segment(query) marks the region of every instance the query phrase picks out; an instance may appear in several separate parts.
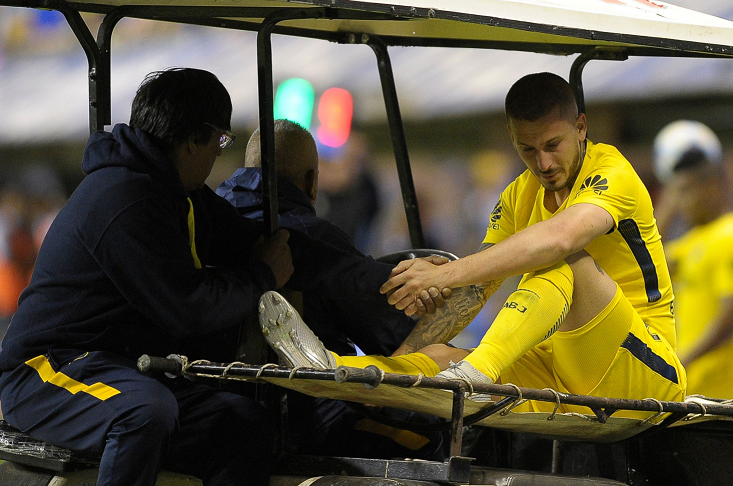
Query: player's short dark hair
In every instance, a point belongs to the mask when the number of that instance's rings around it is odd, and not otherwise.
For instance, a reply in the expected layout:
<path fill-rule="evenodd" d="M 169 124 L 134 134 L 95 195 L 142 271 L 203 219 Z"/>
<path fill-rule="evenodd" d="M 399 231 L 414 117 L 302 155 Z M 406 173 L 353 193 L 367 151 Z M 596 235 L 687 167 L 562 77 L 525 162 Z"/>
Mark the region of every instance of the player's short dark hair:
<path fill-rule="evenodd" d="M 505 101 L 505 111 L 507 119 L 530 121 L 535 121 L 550 113 L 560 106 L 568 116 L 577 116 L 577 105 L 574 93 L 569 84 L 561 77 L 552 73 L 544 72 L 527 75 L 518 80 L 507 93 Z"/>
<path fill-rule="evenodd" d="M 232 106 L 231 99 L 226 89 L 214 74 L 204 70 L 189 68 L 173 68 L 154 72 L 147 75 L 138 89 L 132 104 L 129 126 L 144 130 L 165 145 L 169 147 L 186 140 L 190 135 L 195 135 L 197 141 L 206 142 L 211 135 L 213 129 L 204 123 L 208 123 L 222 129 L 230 129 Z"/>

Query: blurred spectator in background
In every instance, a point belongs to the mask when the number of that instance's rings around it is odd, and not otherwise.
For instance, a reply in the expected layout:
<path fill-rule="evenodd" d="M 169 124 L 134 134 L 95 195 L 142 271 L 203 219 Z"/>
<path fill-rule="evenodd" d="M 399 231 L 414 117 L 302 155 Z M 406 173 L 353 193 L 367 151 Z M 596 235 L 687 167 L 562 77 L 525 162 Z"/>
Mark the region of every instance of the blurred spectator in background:
<path fill-rule="evenodd" d="M 686 232 L 665 245 L 675 294 L 674 311 L 676 317 L 678 340 L 678 354 L 687 371 L 688 381 L 688 393 L 720 398 L 733 398 L 733 295 L 733 214 L 730 209 L 721 145 L 717 137 L 707 126 L 695 121 L 680 120 L 667 125 L 657 136 L 654 143 L 654 171 L 664 188 L 657 206 L 657 217 L 660 231 L 665 240 L 674 223 L 685 225 Z"/>
<path fill-rule="evenodd" d="M 26 56 L 32 52 L 38 54 L 65 54 L 78 52 L 79 44 L 70 30 L 68 23 L 61 12 L 54 10 L 24 9 L 0 7 L 0 65 L 4 54 Z M 173 23 L 155 22 L 143 19 L 125 18 L 115 30 L 115 37 L 120 43 L 121 49 L 126 49 L 132 43 L 149 43 L 153 41 L 171 42 L 171 37 L 184 30 L 192 27 Z M 82 13 L 81 17 L 92 32 L 97 32 L 105 16 L 95 13 Z"/>
<path fill-rule="evenodd" d="M 352 132 L 345 146 L 334 148 L 319 144 L 320 165 L 319 174 L 319 196 L 316 208 L 319 215 L 342 229 L 352 240 L 356 248 L 363 253 L 368 253 L 369 240 L 372 223 L 380 208 L 378 192 L 374 177 L 369 170 L 367 164 L 368 156 L 366 140 L 360 132 Z"/>
<path fill-rule="evenodd" d="M 29 283 L 38 250 L 50 223 L 65 200 L 65 192 L 57 174 L 50 166 L 42 164 L 29 164 L 21 167 L 9 175 L 0 189 L 0 339 L 4 334 L 11 317 L 17 309 L 17 304 L 20 294 Z"/>
<path fill-rule="evenodd" d="M 473 242 L 483 236 L 485 228 L 474 227 L 473 221 L 482 217 L 464 214 L 464 198 L 469 195 L 472 182 L 468 171 L 465 157 L 448 154 L 436 154 L 418 150 L 412 153 L 410 159 L 412 175 L 417 197 L 424 242 L 423 248 L 444 250 L 459 256 L 469 254 L 476 250 Z M 396 172 L 394 157 L 391 153 L 379 162 L 379 169 L 376 173 L 380 195 L 380 211 L 372 229 L 373 235 L 369 252 L 376 255 L 383 255 L 412 248 L 401 189 Z"/>
<path fill-rule="evenodd" d="M 463 210 L 460 217 L 469 219 L 471 234 L 470 240 L 475 246 L 475 242 L 483 238 L 490 220 L 495 216 L 494 211 L 502 191 L 507 185 L 523 171 L 523 167 L 515 155 L 503 150 L 487 149 L 473 154 L 468 162 L 470 181 L 469 189 L 463 199 Z M 516 287 L 520 279 L 516 277 L 510 277 L 501 285 L 494 298 L 489 300 L 469 326 L 450 342 L 457 347 L 468 348 L 476 347 L 496 317 L 506 299 Z M 475 247 L 468 253 L 476 251 Z"/>
<path fill-rule="evenodd" d="M 522 168 L 509 153 L 501 150 L 487 149 L 473 154 L 469 160 L 470 182 L 470 187 L 463 199 L 464 213 L 471 220 L 471 224 L 477 233 L 484 233 L 503 188 L 522 172 Z"/>
<path fill-rule="evenodd" d="M 5 229 L 4 240 L 5 251 L 3 256 L 0 260 L 0 326 L 2 326 L 0 333 L 4 334 L 5 329 L 12 315 L 17 309 L 18 299 L 23 289 L 28 285 L 35 260 L 36 254 L 30 229 L 23 221 L 9 223 Z M 4 201 L 0 201 L 0 205 L 4 205 Z"/>

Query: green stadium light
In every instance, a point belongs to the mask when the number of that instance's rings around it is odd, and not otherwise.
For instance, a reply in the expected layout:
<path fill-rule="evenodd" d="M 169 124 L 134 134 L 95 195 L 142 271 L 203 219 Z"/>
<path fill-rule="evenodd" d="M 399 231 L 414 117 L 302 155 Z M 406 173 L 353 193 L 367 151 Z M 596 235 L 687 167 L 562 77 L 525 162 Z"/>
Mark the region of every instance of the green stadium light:
<path fill-rule="evenodd" d="M 315 98 L 313 86 L 306 80 L 299 78 L 291 78 L 282 82 L 278 87 L 276 92 L 274 108 L 274 115 L 275 119 L 286 119 L 298 123 L 306 129 L 309 129 L 311 122 Z"/>

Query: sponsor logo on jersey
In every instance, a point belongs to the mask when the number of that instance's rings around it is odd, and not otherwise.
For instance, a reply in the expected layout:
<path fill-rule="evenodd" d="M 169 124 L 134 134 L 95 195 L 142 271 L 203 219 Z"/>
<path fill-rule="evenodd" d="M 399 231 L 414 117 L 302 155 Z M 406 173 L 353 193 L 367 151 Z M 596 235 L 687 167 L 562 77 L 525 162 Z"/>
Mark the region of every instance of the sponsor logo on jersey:
<path fill-rule="evenodd" d="M 609 187 L 607 178 L 603 177 L 600 175 L 596 175 L 587 177 L 582 184 L 576 196 L 578 195 L 586 189 L 591 189 L 595 194 L 600 195 L 604 191 L 608 190 Z"/>
<path fill-rule="evenodd" d="M 489 227 L 493 229 L 499 229 L 498 221 L 501 219 L 502 211 L 501 201 L 498 201 L 495 206 L 490 216 L 490 220 Z"/>

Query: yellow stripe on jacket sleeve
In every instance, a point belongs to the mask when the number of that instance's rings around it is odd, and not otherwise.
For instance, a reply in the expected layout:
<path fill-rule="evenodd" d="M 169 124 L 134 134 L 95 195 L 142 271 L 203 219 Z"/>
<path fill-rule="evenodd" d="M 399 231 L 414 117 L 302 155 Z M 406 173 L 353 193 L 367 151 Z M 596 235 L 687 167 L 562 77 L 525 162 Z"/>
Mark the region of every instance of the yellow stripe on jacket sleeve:
<path fill-rule="evenodd" d="M 36 370 L 40 378 L 44 381 L 65 389 L 73 394 L 80 392 L 86 393 L 102 401 L 120 393 L 117 389 L 99 382 L 89 385 L 77 381 L 64 374 L 54 370 L 45 356 L 39 356 L 25 362 L 25 364 Z"/>

